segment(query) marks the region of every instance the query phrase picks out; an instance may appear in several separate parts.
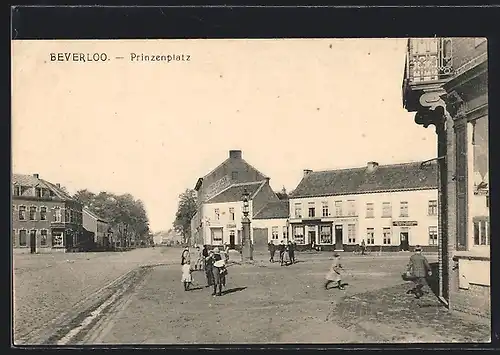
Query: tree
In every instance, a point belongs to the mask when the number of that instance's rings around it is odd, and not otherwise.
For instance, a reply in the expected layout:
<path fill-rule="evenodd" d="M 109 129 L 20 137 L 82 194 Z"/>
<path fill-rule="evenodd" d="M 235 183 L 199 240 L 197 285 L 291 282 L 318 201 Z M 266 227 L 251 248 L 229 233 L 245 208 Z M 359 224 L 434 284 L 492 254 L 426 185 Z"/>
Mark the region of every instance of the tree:
<path fill-rule="evenodd" d="M 83 205 L 89 207 L 93 207 L 91 206 L 95 198 L 95 194 L 85 189 L 81 190 L 78 190 L 73 197 Z"/>
<path fill-rule="evenodd" d="M 176 231 L 182 234 L 184 242 L 189 242 L 191 235 L 191 220 L 196 213 L 197 209 L 196 191 L 187 188 L 184 192 L 179 195 L 178 209 L 176 213 L 176 217 L 173 223 L 173 226 Z"/>
<path fill-rule="evenodd" d="M 283 186 L 282 190 L 280 192 L 276 192 L 277 197 L 281 200 L 288 200 L 289 198 L 289 194 L 287 192 L 285 187 Z"/>

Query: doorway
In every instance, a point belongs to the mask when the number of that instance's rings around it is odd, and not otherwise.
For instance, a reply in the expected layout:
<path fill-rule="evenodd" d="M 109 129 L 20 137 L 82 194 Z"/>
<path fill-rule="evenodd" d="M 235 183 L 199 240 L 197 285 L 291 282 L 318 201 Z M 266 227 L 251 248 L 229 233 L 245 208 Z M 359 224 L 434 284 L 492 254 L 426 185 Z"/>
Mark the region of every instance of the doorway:
<path fill-rule="evenodd" d="M 231 230 L 229 236 L 229 248 L 231 249 L 235 249 L 235 231 L 233 230 Z"/>
<path fill-rule="evenodd" d="M 316 239 L 316 230 L 315 226 L 308 226 L 308 240 L 311 245 L 318 245 L 318 243 Z"/>
<path fill-rule="evenodd" d="M 335 228 L 335 250 L 343 250 L 343 226 L 341 225 L 336 225 Z"/>
<path fill-rule="evenodd" d="M 32 253 L 36 253 L 36 230 L 31 230 L 30 233 L 30 252 Z"/>
<path fill-rule="evenodd" d="M 401 231 L 400 234 L 400 250 L 404 251 L 408 251 L 409 249 L 409 232 L 407 231 Z"/>

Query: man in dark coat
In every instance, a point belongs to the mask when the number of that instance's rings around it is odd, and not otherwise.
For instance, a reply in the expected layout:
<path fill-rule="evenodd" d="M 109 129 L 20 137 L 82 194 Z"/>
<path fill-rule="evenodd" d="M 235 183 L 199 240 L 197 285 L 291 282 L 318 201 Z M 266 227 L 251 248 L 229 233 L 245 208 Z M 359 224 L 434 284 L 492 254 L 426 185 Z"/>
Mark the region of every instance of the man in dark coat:
<path fill-rule="evenodd" d="M 295 246 L 293 242 L 291 241 L 289 241 L 288 250 L 290 263 L 293 264 L 295 261 Z"/>
<path fill-rule="evenodd" d="M 431 267 L 426 257 L 422 254 L 422 250 L 420 246 L 416 246 L 414 254 L 410 258 L 408 265 L 408 270 L 410 273 L 415 286 L 411 289 L 407 291 L 407 295 L 413 293 L 417 299 L 424 296 L 423 287 L 427 285 L 427 277 L 432 275 Z"/>
<path fill-rule="evenodd" d="M 279 246 L 280 263 L 282 267 L 284 264 L 284 257 L 286 249 L 286 245 L 285 245 L 283 240 L 282 240 Z"/>
<path fill-rule="evenodd" d="M 270 254 L 270 262 L 274 263 L 274 257 L 276 249 L 276 247 L 273 242 L 272 240 L 268 243 L 268 247 Z"/>

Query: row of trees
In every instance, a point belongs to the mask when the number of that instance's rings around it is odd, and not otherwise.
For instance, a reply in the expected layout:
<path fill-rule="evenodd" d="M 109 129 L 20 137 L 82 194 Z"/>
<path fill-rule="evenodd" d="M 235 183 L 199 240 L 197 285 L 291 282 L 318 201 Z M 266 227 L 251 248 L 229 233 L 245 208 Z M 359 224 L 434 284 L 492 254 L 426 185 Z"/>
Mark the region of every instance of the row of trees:
<path fill-rule="evenodd" d="M 148 217 L 143 203 L 140 199 L 136 199 L 130 194 L 117 195 L 109 192 L 100 192 L 96 194 L 86 189 L 76 191 L 73 197 L 80 202 L 95 214 L 109 222 L 113 230 L 126 238 L 134 237 L 135 241 L 146 241 L 150 233 Z"/>

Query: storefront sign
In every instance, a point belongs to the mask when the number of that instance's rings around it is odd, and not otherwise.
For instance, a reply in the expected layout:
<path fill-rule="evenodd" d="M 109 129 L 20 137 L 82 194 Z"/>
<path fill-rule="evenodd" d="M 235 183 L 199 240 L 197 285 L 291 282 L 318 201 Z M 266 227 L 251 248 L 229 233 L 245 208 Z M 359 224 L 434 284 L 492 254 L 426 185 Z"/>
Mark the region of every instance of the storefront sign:
<path fill-rule="evenodd" d="M 232 228 L 236 228 L 236 224 L 228 224 L 225 226 L 229 229 Z"/>
<path fill-rule="evenodd" d="M 393 221 L 393 226 L 417 226 L 418 224 L 418 222 L 416 221 Z"/>

